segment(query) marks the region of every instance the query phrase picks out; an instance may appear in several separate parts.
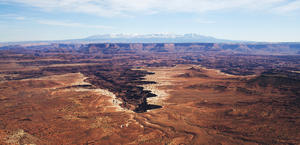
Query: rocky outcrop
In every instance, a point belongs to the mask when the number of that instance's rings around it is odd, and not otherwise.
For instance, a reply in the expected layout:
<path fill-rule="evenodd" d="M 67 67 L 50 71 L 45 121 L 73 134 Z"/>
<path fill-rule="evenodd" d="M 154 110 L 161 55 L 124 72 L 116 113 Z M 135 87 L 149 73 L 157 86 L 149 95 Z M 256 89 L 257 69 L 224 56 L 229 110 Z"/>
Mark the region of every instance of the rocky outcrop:
<path fill-rule="evenodd" d="M 80 72 L 89 78 L 86 80 L 94 86 L 88 86 L 88 87 L 99 88 L 108 90 L 116 95 L 116 97 L 121 99 L 123 102 L 121 106 L 136 112 L 145 112 L 149 109 L 158 108 L 161 106 L 149 105 L 147 102 L 147 98 L 157 96 L 149 91 L 143 89 L 145 88 L 138 86 L 145 84 L 150 84 L 156 82 L 147 81 L 143 81 L 144 76 L 152 73 L 144 71 L 138 70 L 133 70 L 129 68 L 131 67 L 125 66 L 113 65 L 107 66 L 109 65 L 95 65 L 93 66 L 74 66 L 52 67 L 47 67 L 40 70 L 25 71 L 13 72 L 9 72 L 12 74 L 19 74 L 10 80 L 18 80 L 32 78 L 36 78 L 44 76 L 61 74 L 70 73 L 76 73 Z M 78 86 L 81 87 L 87 87 L 85 86 Z"/>

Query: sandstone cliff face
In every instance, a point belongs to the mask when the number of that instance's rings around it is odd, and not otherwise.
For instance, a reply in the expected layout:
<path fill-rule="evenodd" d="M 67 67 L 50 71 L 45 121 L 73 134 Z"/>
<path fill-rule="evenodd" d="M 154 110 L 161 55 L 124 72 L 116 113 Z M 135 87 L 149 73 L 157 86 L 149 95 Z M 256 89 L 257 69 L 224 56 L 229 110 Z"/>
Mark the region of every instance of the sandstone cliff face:
<path fill-rule="evenodd" d="M 133 70 L 126 66 L 120 66 L 115 64 L 109 65 L 101 64 L 103 65 L 85 66 L 75 66 L 53 67 L 48 67 L 37 70 L 23 71 L 19 71 L 9 72 L 12 74 L 19 74 L 15 77 L 9 78 L 6 79 L 15 80 L 19 80 L 33 78 L 39 78 L 37 77 L 56 75 L 70 73 L 79 73 L 83 74 L 87 77 L 86 81 L 93 85 L 88 87 L 98 88 L 107 90 L 115 94 L 117 98 L 123 101 L 121 106 L 128 109 L 139 113 L 141 112 L 145 112 L 149 109 L 151 109 L 154 107 L 161 107 L 159 106 L 148 105 L 147 98 L 157 96 L 149 91 L 143 89 L 143 87 L 139 87 L 140 85 L 147 84 L 155 83 L 156 82 L 144 81 L 142 80 L 145 75 L 152 74 L 149 72 L 138 70 Z"/>
<path fill-rule="evenodd" d="M 0 47 L 0 50 L 14 50 L 18 51 L 24 49 L 36 50 L 48 52 L 72 52 L 87 53 L 91 54 L 96 53 L 112 54 L 129 53 L 136 53 L 159 52 L 182 53 L 211 51 L 215 52 L 224 53 L 250 54 L 278 55 L 279 54 L 292 55 L 296 54 L 300 52 L 300 44 L 296 43 L 99 43 L 95 44 L 54 44 L 38 46 L 19 46 L 17 45 Z"/>
<path fill-rule="evenodd" d="M 226 52 L 244 54 L 267 54 L 265 55 L 274 54 L 295 54 L 299 52 L 300 48 L 300 44 L 228 44 L 206 43 L 152 43 L 146 44 L 138 43 L 134 44 L 116 43 L 111 44 L 88 44 L 87 48 L 95 49 L 99 52 L 109 53 L 108 51 L 116 53 L 122 53 L 155 52 L 169 52 L 173 53 L 182 52 L 192 52 L 211 51 Z M 96 51 L 90 51 L 90 53 L 94 53 Z"/>

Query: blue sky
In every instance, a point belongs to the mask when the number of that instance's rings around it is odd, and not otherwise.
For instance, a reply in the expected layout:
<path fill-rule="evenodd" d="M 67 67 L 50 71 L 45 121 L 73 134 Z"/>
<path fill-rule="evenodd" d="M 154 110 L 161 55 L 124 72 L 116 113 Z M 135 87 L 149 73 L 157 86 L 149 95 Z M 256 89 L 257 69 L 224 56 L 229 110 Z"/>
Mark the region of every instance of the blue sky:
<path fill-rule="evenodd" d="M 160 33 L 170 33 L 175 34 L 194 33 L 226 39 L 239 40 L 243 40 L 280 42 L 300 42 L 300 0 L 0 0 L 0 42 L 15 41 L 44 40 L 57 40 L 83 38 L 92 35 L 112 33 L 135 33 L 139 34 Z"/>

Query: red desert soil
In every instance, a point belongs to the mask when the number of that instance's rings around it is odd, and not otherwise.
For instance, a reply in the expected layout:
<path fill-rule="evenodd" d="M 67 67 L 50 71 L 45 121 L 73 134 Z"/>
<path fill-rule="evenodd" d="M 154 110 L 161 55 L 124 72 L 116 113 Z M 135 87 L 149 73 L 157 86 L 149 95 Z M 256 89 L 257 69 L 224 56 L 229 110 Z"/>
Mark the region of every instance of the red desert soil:
<path fill-rule="evenodd" d="M 7 81 L 0 82 L 0 144 L 147 144 L 151 145 L 166 144 L 172 145 L 185 144 L 225 144 L 300 144 L 300 120 L 296 118 L 289 122 L 283 116 L 300 116 L 299 111 L 289 112 L 278 103 L 277 108 L 272 104 L 272 98 L 277 98 L 283 96 L 270 88 L 257 88 L 253 89 L 247 88 L 244 82 L 256 76 L 234 76 L 223 74 L 215 70 L 203 68 L 199 66 L 187 65 L 179 65 L 174 67 L 141 68 L 156 74 L 145 76 L 146 80 L 158 82 L 155 84 L 143 85 L 145 89 L 151 90 L 158 97 L 148 98 L 148 104 L 162 105 L 162 108 L 150 110 L 144 113 L 136 113 L 122 108 L 118 105 L 120 100 L 116 99 L 114 94 L 108 90 L 80 87 L 90 84 L 84 81 L 87 77 L 80 73 L 71 73 L 31 79 Z"/>

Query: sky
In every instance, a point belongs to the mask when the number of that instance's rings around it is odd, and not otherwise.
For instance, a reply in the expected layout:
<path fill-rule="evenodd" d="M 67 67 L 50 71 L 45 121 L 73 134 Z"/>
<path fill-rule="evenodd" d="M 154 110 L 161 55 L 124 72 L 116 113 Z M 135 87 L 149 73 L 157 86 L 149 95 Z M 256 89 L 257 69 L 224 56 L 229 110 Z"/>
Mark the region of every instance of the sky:
<path fill-rule="evenodd" d="M 177 34 L 194 33 L 223 39 L 257 41 L 280 42 L 300 42 L 300 0 L 0 0 L 0 42 L 24 41 L 37 40 L 59 40 L 84 38 L 92 35 L 125 33 L 128 34 L 143 34 L 164 33 Z"/>

